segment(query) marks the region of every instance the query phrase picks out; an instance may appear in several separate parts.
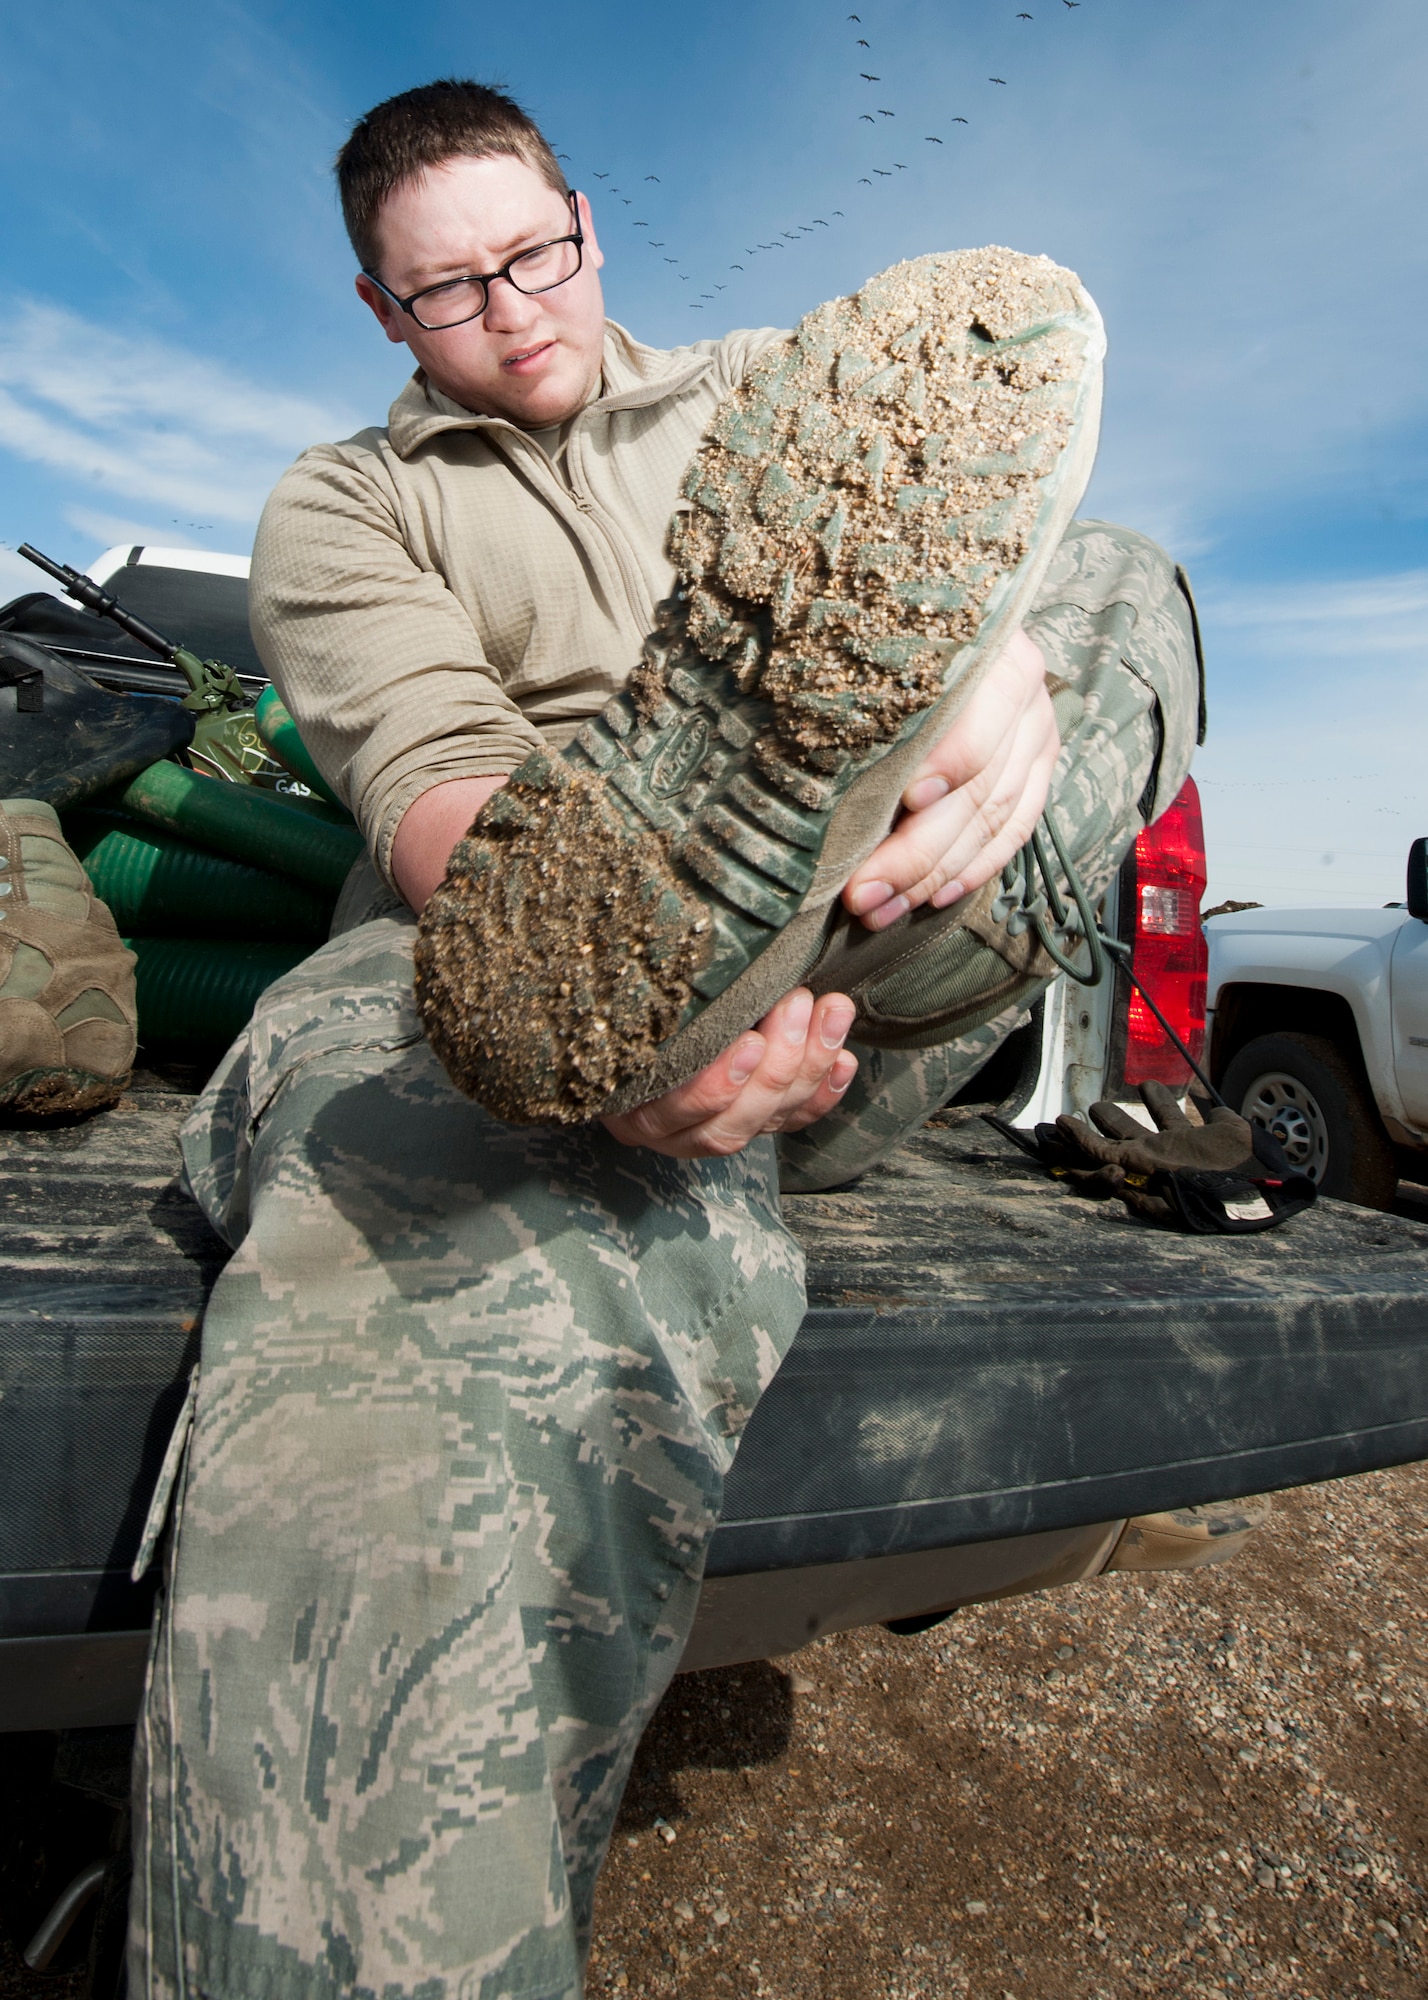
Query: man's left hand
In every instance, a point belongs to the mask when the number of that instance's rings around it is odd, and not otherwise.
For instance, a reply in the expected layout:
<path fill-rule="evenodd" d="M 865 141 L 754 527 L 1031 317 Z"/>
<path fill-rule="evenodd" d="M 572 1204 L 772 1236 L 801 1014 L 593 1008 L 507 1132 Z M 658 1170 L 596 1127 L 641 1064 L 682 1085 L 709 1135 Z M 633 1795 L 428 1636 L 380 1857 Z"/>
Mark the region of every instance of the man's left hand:
<path fill-rule="evenodd" d="M 882 929 L 924 902 L 941 909 L 975 891 L 997 874 L 1028 839 L 1043 810 L 1061 744 L 1045 680 L 1045 659 L 1035 642 L 1019 629 L 993 662 L 954 723 L 929 754 L 902 795 L 903 814 L 890 834 L 852 875 L 842 895 L 845 906 L 871 929 Z"/>

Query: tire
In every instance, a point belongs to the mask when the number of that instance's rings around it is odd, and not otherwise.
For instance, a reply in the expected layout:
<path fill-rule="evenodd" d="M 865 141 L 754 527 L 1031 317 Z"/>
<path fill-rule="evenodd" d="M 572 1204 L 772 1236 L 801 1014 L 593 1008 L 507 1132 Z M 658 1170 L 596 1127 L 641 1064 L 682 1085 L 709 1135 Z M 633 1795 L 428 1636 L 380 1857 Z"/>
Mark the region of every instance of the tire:
<path fill-rule="evenodd" d="M 1219 1084 L 1224 1100 L 1246 1118 L 1276 1132 L 1296 1169 L 1314 1180 L 1323 1194 L 1377 1209 L 1389 1209 L 1395 1200 L 1399 1173 L 1395 1154 L 1359 1070 L 1328 1038 L 1283 1031 L 1254 1039 L 1238 1051 L 1229 1063 Z"/>

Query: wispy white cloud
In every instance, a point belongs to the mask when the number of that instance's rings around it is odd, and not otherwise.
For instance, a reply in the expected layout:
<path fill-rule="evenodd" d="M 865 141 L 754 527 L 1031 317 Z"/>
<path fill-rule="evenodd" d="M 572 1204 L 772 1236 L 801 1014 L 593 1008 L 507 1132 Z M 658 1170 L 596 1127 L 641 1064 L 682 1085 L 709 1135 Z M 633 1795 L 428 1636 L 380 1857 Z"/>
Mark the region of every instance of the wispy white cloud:
<path fill-rule="evenodd" d="M 0 604 L 35 590 L 47 587 L 45 580 L 40 572 L 11 548 L 0 546 Z"/>
<path fill-rule="evenodd" d="M 0 448 L 77 483 L 76 506 L 97 490 L 181 511 L 182 516 L 251 526 L 277 473 L 304 445 L 354 427 L 350 412 L 266 388 L 215 362 L 156 339 L 111 331 L 53 303 L 23 301 L 0 327 Z"/>
<path fill-rule="evenodd" d="M 1242 655 L 1248 653 L 1286 663 L 1291 658 L 1320 660 L 1340 665 L 1351 659 L 1406 657 L 1428 663 L 1428 569 L 1417 569 L 1383 576 L 1223 590 L 1207 596 L 1202 608 L 1208 628 Z"/>
<path fill-rule="evenodd" d="M 1428 710 L 1428 569 L 1367 578 L 1214 593 L 1203 605 L 1210 663 L 1210 735 L 1195 765 L 1205 805 L 1211 904 L 1230 897 L 1273 903 L 1374 906 L 1402 895 L 1407 845 L 1428 829 L 1420 719 Z"/>
<path fill-rule="evenodd" d="M 103 550 L 122 545 L 140 545 L 173 548 L 200 548 L 218 546 L 212 537 L 202 541 L 187 530 L 189 526 L 197 527 L 209 524 L 182 524 L 176 521 L 157 524 L 80 506 L 69 506 L 64 511 L 66 521 Z"/>

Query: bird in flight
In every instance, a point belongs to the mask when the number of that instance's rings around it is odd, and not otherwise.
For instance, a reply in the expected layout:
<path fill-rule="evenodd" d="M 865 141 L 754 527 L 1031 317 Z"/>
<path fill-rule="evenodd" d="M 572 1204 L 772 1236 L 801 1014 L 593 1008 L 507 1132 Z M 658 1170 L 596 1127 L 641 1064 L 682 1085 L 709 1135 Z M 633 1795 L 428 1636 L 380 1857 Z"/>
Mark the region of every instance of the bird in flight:
<path fill-rule="evenodd" d="M 996 84 L 1005 86 L 1007 80 L 995 77 L 989 77 L 989 82 Z"/>
<path fill-rule="evenodd" d="M 879 115 L 891 117 L 897 115 L 892 110 L 880 107 L 878 109 Z"/>
<path fill-rule="evenodd" d="M 968 119 L 962 116 L 954 116 L 951 121 L 952 122 L 961 123 L 965 125 L 969 123 Z"/>
<path fill-rule="evenodd" d="M 821 226 L 826 227 L 830 226 L 826 220 L 822 218 L 814 218 L 814 222 L 816 226 Z"/>
<path fill-rule="evenodd" d="M 644 177 L 647 182 L 659 182 L 659 177 L 652 174 Z"/>
<path fill-rule="evenodd" d="M 1034 17 L 1029 13 L 1025 12 L 1021 12 L 1015 17 L 1021 20 L 1031 21 Z"/>
<path fill-rule="evenodd" d="M 859 38 L 856 45 L 866 48 L 870 48 L 870 44 L 865 39 Z"/>
<path fill-rule="evenodd" d="M 554 156 L 558 159 L 569 161 L 571 156 L 562 152 L 559 152 Z"/>
<path fill-rule="evenodd" d="M 729 268 L 733 270 L 743 271 L 745 267 L 737 264 L 732 264 Z"/>
<path fill-rule="evenodd" d="M 1081 3 L 1081 0 L 1063 0 L 1063 4 L 1070 8 L 1078 7 Z"/>
<path fill-rule="evenodd" d="M 679 275 L 682 282 L 690 282 L 691 280 L 688 274 L 679 273 Z"/>
<path fill-rule="evenodd" d="M 871 186 L 873 185 L 872 180 L 867 177 L 860 177 L 860 184 Z"/>
<path fill-rule="evenodd" d="M 896 162 L 894 164 L 896 169 L 901 170 L 908 170 L 906 163 Z"/>
<path fill-rule="evenodd" d="M 632 226 L 646 228 L 649 226 L 647 222 L 641 221 L 635 221 Z"/>
<path fill-rule="evenodd" d="M 836 209 L 835 208 L 832 212 L 834 216 L 845 219 L 844 212 Z"/>
<path fill-rule="evenodd" d="M 593 177 L 603 181 L 609 179 L 609 173 L 595 173 Z"/>
<path fill-rule="evenodd" d="M 727 289 L 727 285 L 717 284 L 716 282 L 715 291 L 718 292 Z"/>
<path fill-rule="evenodd" d="M 669 264 L 677 264 L 679 260 L 676 258 L 665 258 L 662 260 Z"/>
<path fill-rule="evenodd" d="M 863 80 L 870 81 L 880 81 L 881 77 L 865 73 L 859 73 Z"/>
<path fill-rule="evenodd" d="M 855 13 L 850 13 L 847 19 L 851 22 L 857 22 L 861 25 L 860 17 Z"/>
<path fill-rule="evenodd" d="M 944 143 L 942 139 L 934 135 L 925 135 L 927 143 L 936 143 L 940 145 Z"/>
<path fill-rule="evenodd" d="M 893 177 L 890 170 L 874 169 L 874 173 L 879 176 L 889 178 Z"/>
<path fill-rule="evenodd" d="M 871 114 L 860 114 L 860 122 L 866 122 L 875 123 L 875 120 Z"/>
<path fill-rule="evenodd" d="M 650 246 L 660 250 L 665 246 L 663 241 L 657 241 L 650 238 Z"/>

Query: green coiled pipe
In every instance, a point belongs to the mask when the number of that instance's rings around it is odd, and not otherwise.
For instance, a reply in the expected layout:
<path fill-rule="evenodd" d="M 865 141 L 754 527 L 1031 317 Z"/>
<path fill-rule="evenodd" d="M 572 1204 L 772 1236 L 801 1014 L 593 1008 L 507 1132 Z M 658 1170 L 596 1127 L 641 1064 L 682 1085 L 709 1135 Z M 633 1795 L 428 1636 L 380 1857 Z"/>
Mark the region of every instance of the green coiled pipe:
<path fill-rule="evenodd" d="M 219 781 L 164 760 L 151 765 L 105 803 L 208 849 L 270 872 L 289 875 L 335 896 L 355 860 L 363 852 L 363 841 L 355 826 L 338 825 L 286 805 L 275 794 L 257 787 Z"/>
<path fill-rule="evenodd" d="M 124 943 L 135 952 L 139 1040 L 145 1044 L 228 1044 L 245 1028 L 260 994 L 308 955 L 305 946 L 289 943 L 125 936 Z"/>
<path fill-rule="evenodd" d="M 274 788 L 275 794 L 288 809 L 298 811 L 317 818 L 325 823 L 350 828 L 355 824 L 351 814 L 343 807 L 332 805 L 324 798 L 311 793 Z"/>
<path fill-rule="evenodd" d="M 106 810 L 84 807 L 62 816 L 65 837 L 83 864 L 96 894 L 107 904 L 122 931 L 281 940 L 316 944 L 327 937 L 334 902 L 331 896 L 295 881 L 206 851 L 161 830 Z"/>
<path fill-rule="evenodd" d="M 341 803 L 322 777 L 302 739 L 294 719 L 274 687 L 269 685 L 257 699 L 255 719 L 259 735 L 270 752 L 289 772 L 323 799 L 342 810 Z"/>

